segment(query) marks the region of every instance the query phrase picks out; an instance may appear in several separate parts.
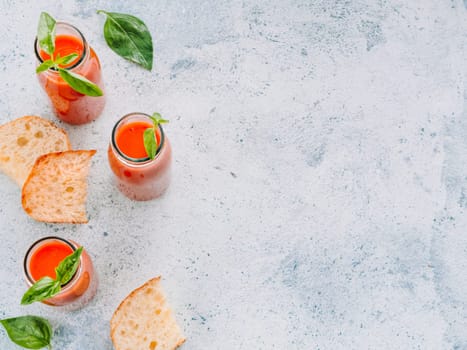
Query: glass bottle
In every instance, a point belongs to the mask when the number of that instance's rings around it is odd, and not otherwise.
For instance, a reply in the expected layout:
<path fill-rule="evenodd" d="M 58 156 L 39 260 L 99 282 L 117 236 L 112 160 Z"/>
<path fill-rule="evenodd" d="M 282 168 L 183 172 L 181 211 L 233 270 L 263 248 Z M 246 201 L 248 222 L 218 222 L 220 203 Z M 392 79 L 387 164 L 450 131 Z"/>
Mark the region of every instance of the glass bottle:
<path fill-rule="evenodd" d="M 115 125 L 112 131 L 111 139 L 108 150 L 108 159 L 110 167 L 115 175 L 117 186 L 120 191 L 129 198 L 134 200 L 141 201 L 150 200 L 158 197 L 164 193 L 170 182 L 170 173 L 172 153 L 170 143 L 160 124 L 156 130 L 156 135 L 159 145 L 155 158 L 151 160 L 149 157 L 137 158 L 132 158 L 122 152 L 117 142 L 117 136 L 120 129 L 133 123 L 147 123 L 148 127 L 151 127 L 153 123 L 149 115 L 142 113 L 130 113 L 121 118 Z"/>
<path fill-rule="evenodd" d="M 94 296 L 97 290 L 98 283 L 91 259 L 85 249 L 83 249 L 78 268 L 75 274 L 68 283 L 61 287 L 61 291 L 56 295 L 43 301 L 44 304 L 63 307 L 70 310 L 77 309 L 87 304 Z M 24 262 L 24 271 L 27 283 L 30 288 L 38 280 L 45 276 L 34 276 L 34 269 L 37 269 L 37 264 L 45 266 L 47 257 L 53 257 L 53 253 L 49 248 L 57 245 L 62 246 L 69 250 L 70 254 L 80 247 L 76 242 L 58 237 L 54 236 L 50 236 L 41 239 L 32 244 L 25 255 Z M 48 277 L 54 278 L 53 275 Z"/>
<path fill-rule="evenodd" d="M 55 68 L 49 68 L 48 70 L 38 74 L 38 79 L 40 84 L 47 94 L 58 118 L 67 123 L 72 124 L 84 124 L 96 119 L 101 113 L 105 104 L 105 97 L 101 96 L 97 97 L 87 96 L 73 90 L 60 76 L 58 72 Z M 63 57 L 68 54 L 75 53 L 80 54 L 69 66 L 64 68 L 72 72 L 83 76 L 97 85 L 103 90 L 103 85 L 100 62 L 95 52 L 88 44 L 82 33 L 78 29 L 72 25 L 64 22 L 56 22 L 55 52 L 61 52 Z M 35 52 L 38 66 L 46 59 L 49 58 L 47 54 L 41 50 L 37 37 L 35 43 Z"/>

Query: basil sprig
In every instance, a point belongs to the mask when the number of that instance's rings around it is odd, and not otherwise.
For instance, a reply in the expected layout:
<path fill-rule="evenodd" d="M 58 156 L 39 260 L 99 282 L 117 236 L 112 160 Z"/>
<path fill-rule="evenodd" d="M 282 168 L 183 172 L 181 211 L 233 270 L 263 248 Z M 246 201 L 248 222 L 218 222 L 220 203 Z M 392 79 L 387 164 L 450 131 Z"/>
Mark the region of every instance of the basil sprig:
<path fill-rule="evenodd" d="M 131 15 L 106 11 L 98 9 L 97 13 L 104 13 L 107 17 L 104 27 L 104 37 L 109 47 L 120 56 L 128 60 L 136 63 L 148 70 L 152 70 L 153 60 L 153 44 L 151 35 L 147 27 L 143 21 L 136 17 Z"/>
<path fill-rule="evenodd" d="M 47 276 L 40 279 L 29 288 L 23 296 L 21 302 L 22 305 L 28 305 L 35 302 L 39 302 L 57 295 L 61 291 L 61 287 L 70 281 L 76 272 L 78 268 L 83 247 L 80 247 L 71 254 L 62 260 L 59 265 L 55 268 L 56 278 L 54 279 Z"/>
<path fill-rule="evenodd" d="M 61 58 L 58 54 L 54 59 L 53 54 L 55 50 L 55 36 L 56 22 L 48 13 L 41 12 L 38 28 L 38 39 L 40 48 L 45 52 L 50 55 L 50 59 L 43 61 L 36 69 L 36 73 L 40 73 L 52 68 L 58 71 L 63 80 L 74 90 L 82 94 L 90 96 L 102 96 L 103 92 L 98 86 L 81 75 L 74 73 L 63 68 L 61 66 L 69 64 L 79 56 L 74 53 Z"/>
<path fill-rule="evenodd" d="M 53 54 L 55 47 L 55 31 L 56 23 L 55 19 L 45 12 L 41 12 L 38 28 L 38 33 L 37 35 L 41 49 L 50 55 L 54 55 Z"/>
<path fill-rule="evenodd" d="M 60 282 L 46 276 L 46 277 L 42 278 L 32 285 L 28 290 L 23 296 L 21 302 L 22 305 L 27 305 L 31 304 L 36 301 L 41 301 L 49 298 L 59 293 L 61 289 L 61 285 Z"/>
<path fill-rule="evenodd" d="M 0 320 L 7 333 L 9 338 L 15 343 L 20 346 L 27 349 L 41 349 L 45 347 L 51 348 L 52 328 L 48 320 L 37 316 L 20 316 L 22 317 L 11 318 Z"/>
<path fill-rule="evenodd" d="M 103 94 L 102 90 L 96 85 L 89 80 L 84 77 L 80 75 L 64 69 L 58 68 L 59 73 L 63 80 L 64 80 L 76 91 L 80 93 L 85 95 L 97 97 L 98 96 L 102 96 Z"/>
<path fill-rule="evenodd" d="M 159 147 L 155 133 L 158 126 L 160 124 L 168 123 L 169 121 L 162 118 L 160 113 L 155 113 L 150 117 L 153 122 L 153 126 L 145 130 L 143 135 L 144 141 L 144 146 L 147 154 L 150 159 L 154 159 L 157 153 Z"/>
<path fill-rule="evenodd" d="M 80 260 L 81 255 L 84 247 L 80 247 L 77 249 L 63 260 L 61 262 L 55 269 L 56 275 L 56 280 L 60 282 L 61 285 L 64 285 L 70 281 L 76 272 L 79 266 Z"/>

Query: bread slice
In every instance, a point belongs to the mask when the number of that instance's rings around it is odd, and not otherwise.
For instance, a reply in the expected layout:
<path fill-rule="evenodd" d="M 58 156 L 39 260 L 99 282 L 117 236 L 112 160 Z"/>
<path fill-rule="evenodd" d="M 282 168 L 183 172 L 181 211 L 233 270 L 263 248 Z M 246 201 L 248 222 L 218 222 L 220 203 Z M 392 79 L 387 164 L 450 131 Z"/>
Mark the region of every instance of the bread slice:
<path fill-rule="evenodd" d="M 33 166 L 35 161 L 40 155 L 52 152 L 66 151 L 72 148 L 68 137 L 65 131 L 59 128 L 51 122 L 38 116 L 25 116 L 9 122 L 0 126 L 0 170 L 10 177 L 21 187 L 28 176 Z"/>
<path fill-rule="evenodd" d="M 169 307 L 160 284 L 160 276 L 150 280 L 143 285 L 132 292 L 123 300 L 114 313 L 110 323 L 111 327 L 111 338 L 116 350 L 172 350 L 177 348 L 186 341 L 185 340 L 170 308 Z"/>
<path fill-rule="evenodd" d="M 36 161 L 22 189 L 22 205 L 27 214 L 39 221 L 61 223 L 87 223 L 86 211 L 87 177 L 90 166 L 91 157 L 95 154 L 96 150 L 78 150 L 76 151 L 70 151 L 51 153 L 40 156 Z"/>

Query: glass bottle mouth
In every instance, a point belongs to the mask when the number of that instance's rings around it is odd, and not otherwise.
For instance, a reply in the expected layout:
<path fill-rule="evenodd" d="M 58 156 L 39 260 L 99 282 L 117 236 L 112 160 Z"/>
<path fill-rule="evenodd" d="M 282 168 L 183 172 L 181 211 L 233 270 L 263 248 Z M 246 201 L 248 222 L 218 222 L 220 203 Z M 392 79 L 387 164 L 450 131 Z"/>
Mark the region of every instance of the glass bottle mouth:
<path fill-rule="evenodd" d="M 24 258 L 23 264 L 24 272 L 28 283 L 31 287 L 36 281 L 31 275 L 29 266 L 30 264 L 30 259 L 33 253 L 45 243 L 49 241 L 58 241 L 67 245 L 74 251 L 78 248 L 75 244 L 67 240 L 57 236 L 49 236 L 40 239 L 33 243 L 27 251 Z M 62 291 L 67 287 L 75 283 L 76 278 L 80 273 L 82 266 L 81 262 L 82 257 L 80 257 L 80 262 L 79 266 L 77 270 L 69 282 L 62 286 Z"/>
<path fill-rule="evenodd" d="M 116 141 L 117 132 L 119 128 L 132 120 L 142 120 L 150 122 L 152 125 L 153 121 L 148 114 L 138 112 L 134 112 L 125 115 L 114 125 L 111 136 L 111 143 L 112 147 L 123 160 L 133 163 L 134 165 L 145 164 L 148 162 L 156 160 L 161 152 L 164 146 L 165 135 L 162 127 L 159 123 L 158 127 L 160 134 L 160 143 L 155 156 L 152 160 L 148 157 L 138 158 L 129 157 L 120 150 Z"/>
<path fill-rule="evenodd" d="M 56 21 L 56 36 L 62 34 L 68 34 L 76 37 L 81 40 L 83 47 L 83 51 L 81 55 L 77 61 L 72 65 L 63 69 L 71 70 L 79 66 L 84 60 L 87 54 L 88 49 L 88 45 L 86 40 L 84 36 L 79 29 L 72 25 L 68 23 L 61 21 Z M 41 65 L 44 61 L 40 54 L 41 50 L 39 44 L 37 36 L 34 43 L 34 48 L 36 57 Z M 54 67 L 50 67 L 48 71 L 58 72 Z"/>

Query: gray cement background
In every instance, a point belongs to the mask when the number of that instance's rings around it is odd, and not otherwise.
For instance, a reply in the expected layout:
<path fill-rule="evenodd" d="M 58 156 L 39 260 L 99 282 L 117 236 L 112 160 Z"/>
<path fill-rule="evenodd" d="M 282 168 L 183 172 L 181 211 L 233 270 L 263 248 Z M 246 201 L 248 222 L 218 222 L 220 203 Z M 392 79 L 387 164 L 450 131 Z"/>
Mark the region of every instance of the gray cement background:
<path fill-rule="evenodd" d="M 79 1 L 0 1 L 0 123 L 31 113 L 57 121 L 35 77 L 33 43 L 40 11 L 45 11 L 80 28 L 101 59 L 108 103 L 101 117 L 91 124 L 79 127 L 64 125 L 75 148 L 97 148 L 89 179 L 89 225 L 50 225 L 34 222 L 22 211 L 19 188 L 5 176 L 0 176 L 0 317 L 34 313 L 49 318 L 55 327 L 54 349 L 87 350 L 110 350 L 109 319 L 122 298 L 149 278 L 162 274 L 166 293 L 187 338 L 183 350 L 220 349 L 467 349 L 467 180 L 466 37 L 467 1 L 443 0 L 400 1 L 396 0 L 246 1 Z M 112 126 L 120 116 L 133 111 L 158 112 L 172 121 L 165 129 L 174 149 L 172 186 L 162 199 L 144 203 L 130 202 L 114 188 L 106 154 Z M 74 239 L 89 249 L 100 278 L 100 288 L 94 301 L 80 312 L 64 313 L 40 304 L 22 308 L 18 303 L 25 290 L 21 262 L 27 247 L 38 238 L 53 234 Z M 152 33 L 155 47 L 155 65 L 150 73 L 118 57 L 106 46 L 102 33 L 104 17 L 95 13 L 97 9 L 130 13 L 144 20 Z M 0 349 L 17 349 L 0 331 Z"/>

